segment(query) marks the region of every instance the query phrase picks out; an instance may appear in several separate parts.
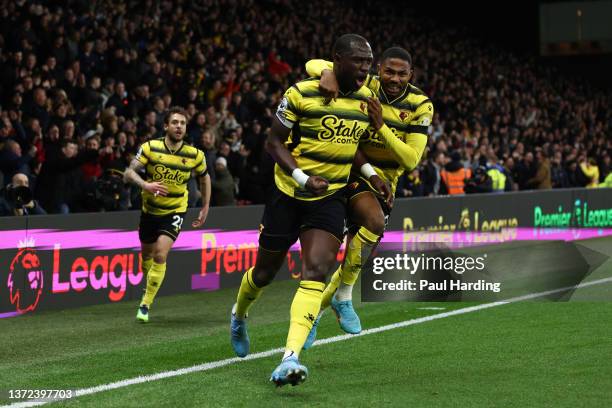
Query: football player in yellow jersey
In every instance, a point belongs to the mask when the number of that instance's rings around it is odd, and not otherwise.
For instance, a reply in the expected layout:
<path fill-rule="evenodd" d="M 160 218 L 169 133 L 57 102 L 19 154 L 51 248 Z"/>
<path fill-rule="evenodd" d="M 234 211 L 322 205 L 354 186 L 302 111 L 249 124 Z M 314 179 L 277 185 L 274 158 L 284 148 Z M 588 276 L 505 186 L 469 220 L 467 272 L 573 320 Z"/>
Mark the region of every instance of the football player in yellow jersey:
<path fill-rule="evenodd" d="M 433 105 L 423 92 L 409 83 L 412 73 L 412 58 L 404 48 L 393 47 L 386 50 L 382 55 L 378 76 L 369 76 L 365 84 L 379 96 L 368 101 L 368 112 L 374 132 L 361 139 L 359 149 L 364 154 L 356 156 L 355 167 L 361 169 L 361 175 L 352 175 L 348 188 L 349 202 L 349 242 L 344 262 L 333 275 L 324 292 L 320 313 L 304 345 L 305 350 L 315 341 L 318 323 L 324 310 L 331 304 L 343 331 L 354 334 L 361 332 L 361 323 L 352 306 L 352 290 L 363 265 L 377 245 L 385 229 L 392 207 L 392 195 L 386 199 L 367 181 L 370 176 L 376 174 L 389 184 L 394 195 L 398 178 L 405 170 L 410 171 L 418 165 L 427 143 L 427 132 L 433 116 Z M 334 99 L 339 91 L 331 62 L 313 59 L 305 65 L 309 74 L 315 77 L 321 76 L 321 92 Z"/>
<path fill-rule="evenodd" d="M 164 120 L 165 137 L 158 139 L 150 140 L 142 144 L 137 154 L 124 174 L 124 181 L 135 184 L 142 189 L 142 210 L 139 228 L 139 237 L 141 242 L 142 268 L 147 277 L 145 291 L 137 312 L 137 320 L 148 323 L 150 307 L 163 281 L 166 269 L 166 261 L 168 254 L 179 234 L 187 208 L 188 191 L 187 184 L 190 177 L 194 174 L 200 178 L 200 189 L 202 196 L 202 208 L 197 219 L 192 222 L 192 226 L 196 228 L 203 225 L 209 210 L 211 184 L 203 152 L 195 147 L 187 145 L 183 140 L 186 133 L 187 113 L 180 107 L 169 108 Z M 138 174 L 145 169 L 146 181 Z"/>
<path fill-rule="evenodd" d="M 334 46 L 334 72 L 339 84 L 337 100 L 328 104 L 319 91 L 319 79 L 310 79 L 299 82 L 287 90 L 278 108 L 265 147 L 275 161 L 275 190 L 270 196 L 264 210 L 256 264 L 244 274 L 231 317 L 231 344 L 236 354 L 242 358 L 248 354 L 250 345 L 246 324 L 247 314 L 251 306 L 261 294 L 264 287 L 270 283 L 285 260 L 288 249 L 299 238 L 302 250 L 302 277 L 290 309 L 290 325 L 283 359 L 270 378 L 278 387 L 287 384 L 298 385 L 306 379 L 308 371 L 298 360 L 298 356 L 319 312 L 327 274 L 332 270 L 343 237 L 346 212 L 345 188 L 360 138 L 366 133 L 369 123 L 367 112 L 367 101 L 375 94 L 363 85 L 372 63 L 371 47 L 363 37 L 353 34 L 347 34 L 338 38 Z"/>

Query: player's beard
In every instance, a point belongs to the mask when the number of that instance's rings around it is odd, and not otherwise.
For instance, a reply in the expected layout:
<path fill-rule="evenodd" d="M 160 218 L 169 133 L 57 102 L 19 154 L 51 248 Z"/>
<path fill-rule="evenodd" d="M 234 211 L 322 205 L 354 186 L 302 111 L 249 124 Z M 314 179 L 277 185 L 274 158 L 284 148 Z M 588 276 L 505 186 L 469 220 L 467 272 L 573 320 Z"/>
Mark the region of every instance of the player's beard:
<path fill-rule="evenodd" d="M 172 142 L 175 144 L 179 144 L 182 142 L 184 135 L 184 133 L 179 136 L 172 132 L 168 132 L 167 134 L 171 142 Z"/>

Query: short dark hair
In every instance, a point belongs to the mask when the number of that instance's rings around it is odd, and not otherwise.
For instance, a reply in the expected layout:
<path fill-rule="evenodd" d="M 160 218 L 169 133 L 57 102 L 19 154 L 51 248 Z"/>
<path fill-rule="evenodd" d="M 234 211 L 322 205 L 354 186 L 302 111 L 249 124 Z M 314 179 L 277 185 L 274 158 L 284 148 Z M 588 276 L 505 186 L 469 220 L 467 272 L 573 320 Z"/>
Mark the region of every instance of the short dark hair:
<path fill-rule="evenodd" d="M 336 41 L 334 45 L 333 51 L 334 55 L 339 54 L 337 55 L 341 55 L 352 52 L 352 42 L 363 43 L 367 43 L 367 40 L 363 37 L 357 34 L 349 33 L 350 34 L 345 34 L 339 37 Z"/>
<path fill-rule="evenodd" d="M 78 144 L 76 140 L 72 139 L 63 139 L 60 144 L 61 148 L 63 148 L 70 144 L 74 144 L 78 146 Z"/>
<path fill-rule="evenodd" d="M 395 58 L 403 60 L 407 62 L 412 66 L 412 58 L 409 52 L 405 49 L 396 45 L 385 50 L 382 55 L 381 61 L 385 61 L 387 59 L 391 58 Z"/>
<path fill-rule="evenodd" d="M 179 106 L 173 106 L 168 109 L 164 118 L 164 124 L 168 125 L 171 117 L 174 114 L 178 114 L 183 115 L 187 120 L 188 116 L 187 113 L 185 109 Z"/>

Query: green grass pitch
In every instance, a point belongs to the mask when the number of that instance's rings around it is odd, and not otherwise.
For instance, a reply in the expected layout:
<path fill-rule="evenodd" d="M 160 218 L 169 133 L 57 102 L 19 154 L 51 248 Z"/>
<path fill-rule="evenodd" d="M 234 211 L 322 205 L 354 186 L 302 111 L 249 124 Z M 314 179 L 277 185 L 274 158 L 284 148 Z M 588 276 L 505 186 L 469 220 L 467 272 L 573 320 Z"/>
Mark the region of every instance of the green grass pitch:
<path fill-rule="evenodd" d="M 301 360 L 310 370 L 308 381 L 297 387 L 276 388 L 267 380 L 282 355 L 232 363 L 223 367 L 115 389 L 56 403 L 51 406 L 132 407 L 164 406 L 171 407 L 196 406 L 262 407 L 312 406 L 490 407 L 608 407 L 612 397 L 612 293 L 612 282 L 577 290 L 572 302 L 529 301 L 503 305 L 319 346 L 302 353 Z M 136 304 L 124 303 L 50 312 L 0 321 L 0 403 L 9 404 L 7 389 L 73 389 L 86 388 L 233 357 L 229 339 L 229 313 L 237 289 L 228 289 L 216 292 L 160 297 L 151 311 L 151 322 L 146 325 L 135 323 Z M 294 280 L 273 283 L 252 310 L 249 325 L 252 353 L 283 347 L 288 327 L 288 309 L 297 285 Z M 356 303 L 364 328 L 371 328 L 476 305 L 465 303 Z M 318 339 L 342 334 L 331 312 L 322 319 Z M 608 260 L 587 279 L 612 278 L 612 260 Z M 590 248 L 610 254 L 612 249 L 610 238 L 589 242 Z M 445 310 L 422 309 L 436 306 Z"/>

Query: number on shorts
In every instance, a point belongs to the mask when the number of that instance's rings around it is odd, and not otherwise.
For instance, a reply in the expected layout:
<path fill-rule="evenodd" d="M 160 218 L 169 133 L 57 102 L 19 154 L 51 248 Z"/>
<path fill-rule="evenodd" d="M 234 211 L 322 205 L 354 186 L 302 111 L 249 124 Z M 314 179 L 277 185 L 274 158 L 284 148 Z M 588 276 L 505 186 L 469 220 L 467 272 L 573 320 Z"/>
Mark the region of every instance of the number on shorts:
<path fill-rule="evenodd" d="M 182 217 L 178 215 L 174 215 L 172 224 L 175 228 L 177 231 L 181 229 L 183 221 L 183 219 Z"/>

